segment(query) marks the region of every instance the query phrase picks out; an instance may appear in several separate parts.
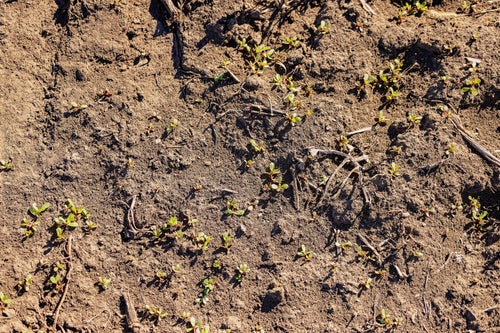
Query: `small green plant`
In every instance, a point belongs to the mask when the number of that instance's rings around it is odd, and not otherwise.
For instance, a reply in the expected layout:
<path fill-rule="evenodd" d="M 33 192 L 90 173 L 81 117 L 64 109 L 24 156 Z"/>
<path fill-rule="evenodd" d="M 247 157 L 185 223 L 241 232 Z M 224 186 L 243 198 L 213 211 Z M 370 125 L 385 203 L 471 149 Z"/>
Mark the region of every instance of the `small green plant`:
<path fill-rule="evenodd" d="M 272 161 L 269 165 L 269 170 L 267 173 L 271 182 L 275 182 L 278 177 L 279 177 L 281 173 L 279 169 L 277 168 L 273 162 Z"/>
<path fill-rule="evenodd" d="M 412 257 L 416 259 L 419 259 L 423 257 L 424 256 L 423 252 L 419 251 L 421 250 L 416 249 L 412 251 Z"/>
<path fill-rule="evenodd" d="M 31 274 L 27 274 L 24 278 L 23 280 L 19 281 L 17 285 L 16 284 L 16 289 L 20 292 L 28 292 L 33 281 L 32 278 Z"/>
<path fill-rule="evenodd" d="M 408 114 L 407 119 L 407 120 L 410 125 L 410 127 L 416 126 L 416 125 L 420 124 L 421 120 L 422 120 L 422 116 L 418 116 L 413 114 Z"/>
<path fill-rule="evenodd" d="M 390 88 L 389 86 L 388 92 L 386 95 L 386 99 L 388 102 L 392 102 L 396 100 L 401 94 L 399 91 L 391 86 Z"/>
<path fill-rule="evenodd" d="M 243 279 L 250 271 L 250 270 L 247 264 L 240 264 L 236 270 L 236 276 L 235 278 L 238 283 L 241 283 Z"/>
<path fill-rule="evenodd" d="M 374 262 L 376 261 L 375 256 L 369 252 L 365 250 L 360 246 L 356 246 L 355 251 L 357 256 L 357 260 L 361 262 L 370 262 L 368 261 Z"/>
<path fill-rule="evenodd" d="M 453 155 L 455 153 L 456 149 L 456 143 L 453 142 L 451 143 L 450 144 L 445 152 L 445 155 L 448 156 Z"/>
<path fill-rule="evenodd" d="M 281 85 L 283 81 L 283 77 L 279 74 L 277 72 L 273 78 L 273 82 L 272 82 L 274 87 L 278 87 L 281 86 Z"/>
<path fill-rule="evenodd" d="M 300 43 L 296 36 L 291 36 L 293 37 L 285 37 L 284 42 L 283 40 L 282 44 L 289 47 L 296 48 L 300 45 Z"/>
<path fill-rule="evenodd" d="M 192 238 L 193 243 L 196 247 L 196 248 L 202 252 L 204 252 L 207 248 L 212 239 L 213 238 L 207 235 L 202 232 L 199 232 L 196 236 Z"/>
<path fill-rule="evenodd" d="M 169 125 L 165 130 L 165 135 L 167 136 L 174 132 L 177 128 L 179 125 L 179 121 L 175 118 L 173 118 Z"/>
<path fill-rule="evenodd" d="M 374 270 L 373 272 L 373 276 L 378 279 L 384 279 L 388 277 L 389 276 L 389 272 L 385 269 L 383 268 L 379 270 Z"/>
<path fill-rule="evenodd" d="M 360 284 L 360 286 L 363 290 L 367 290 L 371 288 L 371 283 L 372 285 L 373 280 L 372 278 L 368 278 Z"/>
<path fill-rule="evenodd" d="M 400 174 L 400 168 L 396 163 L 392 162 L 391 165 L 391 166 L 388 171 L 390 172 L 388 173 L 395 177 L 399 176 Z"/>
<path fill-rule="evenodd" d="M 344 253 L 346 252 L 351 248 L 352 244 L 350 241 L 336 241 L 335 243 L 335 247 L 339 250 L 336 250 L 342 252 L 340 253 Z M 337 253 L 339 253 L 338 251 Z"/>
<path fill-rule="evenodd" d="M 37 206 L 34 202 L 32 205 L 29 209 L 28 212 L 35 218 L 37 218 L 50 207 L 50 204 L 46 202 L 44 203 L 43 203 L 41 207 L 37 207 Z"/>
<path fill-rule="evenodd" d="M 236 201 L 235 199 L 230 199 L 232 200 L 227 201 L 227 205 L 226 214 L 231 215 L 238 216 L 242 216 L 244 215 L 246 211 L 243 209 L 239 209 L 239 205 Z"/>
<path fill-rule="evenodd" d="M 401 23 L 404 18 L 411 15 L 420 16 L 425 12 L 429 9 L 428 8 L 425 2 L 421 2 L 417 0 L 412 3 L 414 4 L 406 3 L 400 8 L 398 15 L 398 23 Z"/>
<path fill-rule="evenodd" d="M 402 323 L 402 319 L 401 318 L 393 319 L 391 319 L 390 315 L 387 313 L 385 309 L 381 309 L 380 313 L 377 317 L 377 322 L 387 328 L 392 328 L 397 326 Z"/>
<path fill-rule="evenodd" d="M 302 118 L 300 117 L 295 113 L 289 113 L 285 115 L 285 118 L 290 126 L 293 127 L 302 121 Z"/>
<path fill-rule="evenodd" d="M 0 309 L 8 307 L 12 300 L 2 292 L 0 292 Z"/>
<path fill-rule="evenodd" d="M 90 233 L 96 229 L 97 228 L 97 224 L 92 221 L 88 220 L 87 219 L 82 227 L 82 228 L 86 234 Z"/>
<path fill-rule="evenodd" d="M 263 143 L 256 143 L 258 142 L 253 139 L 251 139 L 249 140 L 249 144 L 252 153 L 257 154 L 263 153 L 265 149 L 265 147 Z"/>
<path fill-rule="evenodd" d="M 278 179 L 277 183 L 274 183 L 270 185 L 271 189 L 277 192 L 282 192 L 289 188 L 288 184 L 284 183 L 283 184 L 281 179 Z"/>
<path fill-rule="evenodd" d="M 188 313 L 184 312 L 182 317 L 184 322 L 188 323 L 187 324 L 186 332 L 201 333 L 209 333 L 209 326 L 207 325 L 202 327 L 202 324 L 203 325 L 201 321 L 197 321 L 194 317 L 189 317 L 189 313 L 187 312 Z M 187 317 L 184 316 L 188 315 L 187 316 Z"/>
<path fill-rule="evenodd" d="M 111 281 L 111 279 L 100 277 L 98 279 L 97 285 L 100 287 L 101 291 L 104 291 L 108 289 L 110 285 Z"/>
<path fill-rule="evenodd" d="M 162 271 L 157 271 L 155 275 L 155 280 L 159 282 L 160 283 L 164 283 L 166 281 L 167 273 L 168 272 Z"/>
<path fill-rule="evenodd" d="M 32 237 L 37 229 L 37 228 L 40 223 L 40 222 L 35 219 L 30 219 L 24 218 L 21 224 L 21 227 L 25 228 L 24 235 L 27 238 Z"/>
<path fill-rule="evenodd" d="M 82 206 L 77 206 L 73 203 L 71 199 L 66 199 L 65 206 L 64 210 L 62 212 L 62 216 L 56 217 L 53 221 L 52 227 L 56 228 L 55 229 L 56 235 L 56 239 L 63 242 L 66 238 L 64 232 L 69 229 L 73 229 L 79 226 L 80 221 L 84 222 L 83 227 L 84 231 L 89 232 L 95 229 L 98 226 L 90 220 L 91 213 Z"/>
<path fill-rule="evenodd" d="M 481 82 L 481 79 L 478 78 L 470 80 L 468 78 L 463 85 L 462 89 L 461 87 L 461 92 L 465 94 L 469 93 L 473 96 L 477 96 L 479 93 L 478 88 Z"/>
<path fill-rule="evenodd" d="M 349 152 L 350 148 L 349 147 L 349 140 L 346 136 L 342 135 L 341 135 L 335 139 L 337 146 L 338 149 L 345 152 Z"/>
<path fill-rule="evenodd" d="M 49 280 L 52 284 L 55 291 L 56 290 L 58 292 L 62 292 L 64 287 L 61 276 L 57 273 L 51 276 L 50 276 Z"/>
<path fill-rule="evenodd" d="M 71 112 L 75 113 L 85 109 L 89 106 L 88 105 L 75 102 L 72 102 L 70 108 L 70 112 Z"/>
<path fill-rule="evenodd" d="M 399 88 L 399 82 L 402 75 L 403 61 L 397 58 L 389 62 L 388 68 L 380 70 L 378 74 L 365 74 L 356 85 L 358 94 L 363 96 L 369 88 L 371 88 L 385 95 L 387 102 L 392 102 L 400 95 Z"/>
<path fill-rule="evenodd" d="M 318 26 L 316 26 L 314 30 L 317 31 L 315 32 L 321 35 L 324 35 L 330 32 L 330 26 L 331 25 L 327 24 L 323 19 Z"/>
<path fill-rule="evenodd" d="M 232 243 L 233 239 L 229 236 L 228 232 L 224 232 L 222 235 L 222 246 L 228 253 L 229 251 L 229 250 L 232 245 Z"/>
<path fill-rule="evenodd" d="M 299 250 L 296 255 L 299 257 L 303 258 L 308 261 L 310 261 L 313 257 L 313 252 L 307 250 L 305 245 L 303 244 L 302 244 L 299 249 Z"/>
<path fill-rule="evenodd" d="M 208 295 L 214 290 L 217 283 L 217 280 L 214 278 L 205 278 L 201 283 L 203 289 L 202 290 L 198 295 L 194 302 L 195 304 L 199 304 L 203 306 L 208 304 L 209 300 Z"/>
<path fill-rule="evenodd" d="M 221 260 L 215 259 L 212 264 L 212 266 L 211 264 L 212 269 L 216 270 L 220 270 L 222 267 L 222 263 L 219 261 Z"/>
<path fill-rule="evenodd" d="M 164 311 L 162 307 L 158 307 L 158 308 L 151 306 L 147 305 L 145 306 L 146 310 L 146 316 L 152 320 L 153 322 L 157 323 L 162 319 L 168 316 L 168 313 Z"/>
<path fill-rule="evenodd" d="M 380 111 L 379 112 L 378 117 L 375 118 L 376 124 L 380 125 L 381 126 L 385 126 L 389 120 L 384 114 L 382 110 Z"/>
<path fill-rule="evenodd" d="M 4 160 L 0 160 L 0 171 L 10 171 L 14 170 L 14 167 L 11 161 L 11 160 L 6 161 Z"/>

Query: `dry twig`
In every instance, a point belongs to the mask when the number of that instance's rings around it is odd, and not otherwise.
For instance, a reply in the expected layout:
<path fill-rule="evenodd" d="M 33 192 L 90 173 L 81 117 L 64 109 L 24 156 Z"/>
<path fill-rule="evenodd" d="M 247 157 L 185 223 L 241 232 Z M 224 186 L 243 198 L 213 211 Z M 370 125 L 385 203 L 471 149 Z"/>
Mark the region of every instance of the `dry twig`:
<path fill-rule="evenodd" d="M 455 114 L 451 120 L 454 126 L 460 133 L 464 139 L 466 141 L 485 159 L 489 162 L 496 165 L 498 167 L 500 167 L 500 159 L 494 155 L 482 146 L 471 137 L 463 126 L 460 118 Z"/>
<path fill-rule="evenodd" d="M 354 168 L 350 171 L 348 175 L 340 185 L 338 190 L 334 195 L 334 197 L 338 195 L 352 173 L 357 172 L 358 179 L 365 203 L 369 205 L 371 204 L 371 197 L 364 187 L 363 173 L 363 169 L 359 162 L 365 161 L 369 161 L 368 155 L 364 155 L 355 157 L 340 151 L 334 150 L 324 150 L 313 148 L 309 148 L 309 153 L 314 157 L 319 153 L 327 155 L 333 155 L 342 157 L 344 159 L 337 168 L 329 179 L 326 186 L 325 185 L 325 190 L 319 201 L 320 203 L 323 198 L 329 185 L 330 179 L 341 169 L 338 167 L 343 167 L 346 163 L 350 163 L 354 165 Z"/>
<path fill-rule="evenodd" d="M 126 311 L 127 325 L 130 330 L 134 333 L 142 333 L 143 331 L 143 327 L 138 319 L 138 317 L 135 309 L 132 303 L 128 294 L 122 293 L 122 297 L 125 303 Z"/>
<path fill-rule="evenodd" d="M 72 243 L 73 239 L 71 234 L 66 241 L 66 250 L 67 256 L 66 260 L 67 270 L 65 278 L 65 283 L 62 295 L 52 315 L 53 320 L 52 329 L 55 332 L 58 325 L 57 324 L 61 307 L 66 297 L 71 276 L 72 268 L 72 261 L 71 263 L 72 255 Z"/>
<path fill-rule="evenodd" d="M 372 252 L 377 258 L 377 261 L 380 266 L 382 262 L 381 260 L 381 256 L 379 252 L 373 247 L 366 237 L 365 237 L 360 233 L 358 233 L 358 237 Z"/>

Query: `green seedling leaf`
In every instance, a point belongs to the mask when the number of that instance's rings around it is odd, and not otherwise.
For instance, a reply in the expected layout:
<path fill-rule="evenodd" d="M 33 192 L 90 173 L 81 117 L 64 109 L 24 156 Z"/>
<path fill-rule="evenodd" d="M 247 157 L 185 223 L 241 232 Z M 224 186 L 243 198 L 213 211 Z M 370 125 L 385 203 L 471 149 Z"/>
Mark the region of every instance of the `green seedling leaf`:
<path fill-rule="evenodd" d="M 45 211 L 50 207 L 50 204 L 46 202 L 42 204 L 42 205 L 39 209 L 35 203 L 31 204 L 33 205 L 29 208 L 29 212 L 32 216 L 37 217 L 38 217 Z"/>
<path fill-rule="evenodd" d="M 15 168 L 10 160 L 8 161 L 0 160 L 0 171 L 11 171 Z"/>

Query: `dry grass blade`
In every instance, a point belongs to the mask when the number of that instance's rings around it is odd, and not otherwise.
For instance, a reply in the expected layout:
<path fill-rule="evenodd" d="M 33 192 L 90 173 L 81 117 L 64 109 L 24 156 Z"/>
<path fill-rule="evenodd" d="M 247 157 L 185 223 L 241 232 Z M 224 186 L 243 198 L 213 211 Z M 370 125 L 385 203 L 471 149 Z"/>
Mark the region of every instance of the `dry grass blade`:
<path fill-rule="evenodd" d="M 460 118 L 455 115 L 451 120 L 456 129 L 459 131 L 462 136 L 480 155 L 485 159 L 491 163 L 497 165 L 495 166 L 500 167 L 500 159 L 494 155 L 482 146 L 469 135 L 463 125 Z"/>

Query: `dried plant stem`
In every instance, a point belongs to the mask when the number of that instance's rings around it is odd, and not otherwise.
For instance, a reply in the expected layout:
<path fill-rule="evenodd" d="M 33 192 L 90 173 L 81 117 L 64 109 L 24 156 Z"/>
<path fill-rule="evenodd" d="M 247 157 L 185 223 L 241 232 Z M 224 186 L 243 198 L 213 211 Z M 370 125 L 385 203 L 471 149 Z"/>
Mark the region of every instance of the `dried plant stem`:
<path fill-rule="evenodd" d="M 65 278 L 65 283 L 64 287 L 63 292 L 55 309 L 52 316 L 53 320 L 52 329 L 54 332 L 56 331 L 60 310 L 65 299 L 67 294 L 68 289 L 71 276 L 72 268 L 72 261 L 71 263 L 72 255 L 72 243 L 73 239 L 71 234 L 66 241 L 66 246 L 67 258 L 66 260 L 67 270 Z"/>

